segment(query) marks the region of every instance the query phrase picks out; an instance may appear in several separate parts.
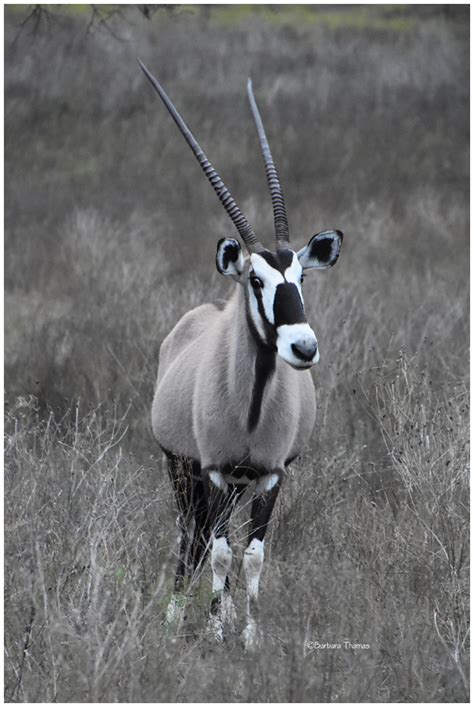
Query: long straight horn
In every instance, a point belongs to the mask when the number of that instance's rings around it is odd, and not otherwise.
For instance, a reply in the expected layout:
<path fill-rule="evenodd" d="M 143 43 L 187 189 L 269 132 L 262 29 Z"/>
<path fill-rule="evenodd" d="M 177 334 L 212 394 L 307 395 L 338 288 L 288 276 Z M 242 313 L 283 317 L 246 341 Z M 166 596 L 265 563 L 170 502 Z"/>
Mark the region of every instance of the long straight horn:
<path fill-rule="evenodd" d="M 264 248 L 258 241 L 252 228 L 238 207 L 230 193 L 214 168 L 171 101 L 157 80 L 149 71 L 139 58 L 138 63 L 149 80 L 158 93 L 193 152 L 230 218 L 233 222 L 249 251 L 260 251 Z"/>
<path fill-rule="evenodd" d="M 273 207 L 275 231 L 277 248 L 283 248 L 287 246 L 289 242 L 289 229 L 284 198 L 277 171 L 272 156 L 266 136 L 261 117 L 255 99 L 253 92 L 251 79 L 249 77 L 247 87 L 248 97 L 256 126 L 264 160 L 266 173 L 271 195 Z"/>

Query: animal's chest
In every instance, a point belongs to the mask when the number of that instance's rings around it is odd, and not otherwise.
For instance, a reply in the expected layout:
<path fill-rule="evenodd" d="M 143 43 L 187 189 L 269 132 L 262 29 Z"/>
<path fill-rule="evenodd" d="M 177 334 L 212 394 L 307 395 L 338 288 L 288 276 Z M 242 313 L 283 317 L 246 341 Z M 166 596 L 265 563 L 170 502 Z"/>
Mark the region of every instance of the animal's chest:
<path fill-rule="evenodd" d="M 315 413 L 314 389 L 311 376 L 298 372 L 302 378 L 283 383 L 276 378 L 262 392 L 257 404 L 254 391 L 242 391 L 223 393 L 207 399 L 213 403 L 195 407 L 194 425 L 196 440 L 202 452 L 206 464 L 217 464 L 221 467 L 230 463 L 238 470 L 231 473 L 239 483 L 251 481 L 276 467 L 280 467 L 303 449 L 313 428 Z M 245 476 L 245 481 L 238 481 Z"/>

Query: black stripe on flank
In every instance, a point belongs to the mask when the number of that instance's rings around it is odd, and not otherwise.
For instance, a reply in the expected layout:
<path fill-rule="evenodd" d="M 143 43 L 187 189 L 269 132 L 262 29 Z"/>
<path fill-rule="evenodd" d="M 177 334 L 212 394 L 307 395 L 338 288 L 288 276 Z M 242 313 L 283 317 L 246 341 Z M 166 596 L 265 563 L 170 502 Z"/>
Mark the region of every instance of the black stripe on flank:
<path fill-rule="evenodd" d="M 293 324 L 306 322 L 302 300 L 296 285 L 292 283 L 284 283 L 277 285 L 275 295 L 273 308 L 275 321 L 275 327 L 287 324 Z"/>
<path fill-rule="evenodd" d="M 258 350 L 255 362 L 255 376 L 248 421 L 248 431 L 251 432 L 256 428 L 260 417 L 261 409 L 265 387 L 275 369 L 275 353 L 266 350 L 262 348 Z"/>

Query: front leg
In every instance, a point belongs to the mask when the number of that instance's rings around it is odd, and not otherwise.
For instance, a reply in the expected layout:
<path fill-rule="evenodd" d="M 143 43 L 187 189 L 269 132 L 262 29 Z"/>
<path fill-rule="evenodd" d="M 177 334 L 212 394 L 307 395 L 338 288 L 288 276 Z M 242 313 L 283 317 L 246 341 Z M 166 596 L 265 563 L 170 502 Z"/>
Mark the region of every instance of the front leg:
<path fill-rule="evenodd" d="M 249 544 L 245 551 L 243 562 L 246 580 L 247 598 L 246 626 L 243 633 L 243 639 L 246 650 L 251 650 L 257 647 L 259 642 L 257 620 L 259 582 L 264 560 L 264 538 L 277 496 L 279 492 L 283 476 L 283 472 L 279 469 L 272 473 L 261 478 L 257 483 L 251 511 L 251 530 L 249 536 Z"/>
<path fill-rule="evenodd" d="M 229 518 L 236 499 L 236 494 L 228 485 L 221 472 L 214 470 L 204 471 L 204 484 L 206 491 L 208 507 L 208 517 L 207 521 L 211 536 L 211 566 L 213 575 L 212 586 L 212 600 L 207 629 L 209 636 L 218 643 L 224 642 L 224 625 L 228 623 L 233 624 L 235 620 L 235 611 L 229 589 L 228 575 L 230 570 L 232 559 L 232 552 L 227 539 Z"/>

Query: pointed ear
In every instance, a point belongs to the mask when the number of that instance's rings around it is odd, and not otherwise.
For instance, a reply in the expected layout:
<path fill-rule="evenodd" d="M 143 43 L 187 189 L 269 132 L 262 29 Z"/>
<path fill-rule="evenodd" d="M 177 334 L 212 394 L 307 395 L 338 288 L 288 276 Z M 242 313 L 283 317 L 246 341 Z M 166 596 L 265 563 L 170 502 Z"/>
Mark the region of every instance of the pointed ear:
<path fill-rule="evenodd" d="M 233 277 L 235 279 L 239 279 L 243 271 L 245 261 L 240 244 L 238 241 L 232 238 L 223 238 L 219 240 L 217 247 L 216 260 L 216 265 L 219 272 L 224 275 Z"/>
<path fill-rule="evenodd" d="M 312 268 L 325 269 L 334 265 L 338 258 L 343 240 L 343 233 L 337 230 L 321 232 L 313 236 L 307 245 L 298 252 L 297 256 L 303 269 Z"/>

